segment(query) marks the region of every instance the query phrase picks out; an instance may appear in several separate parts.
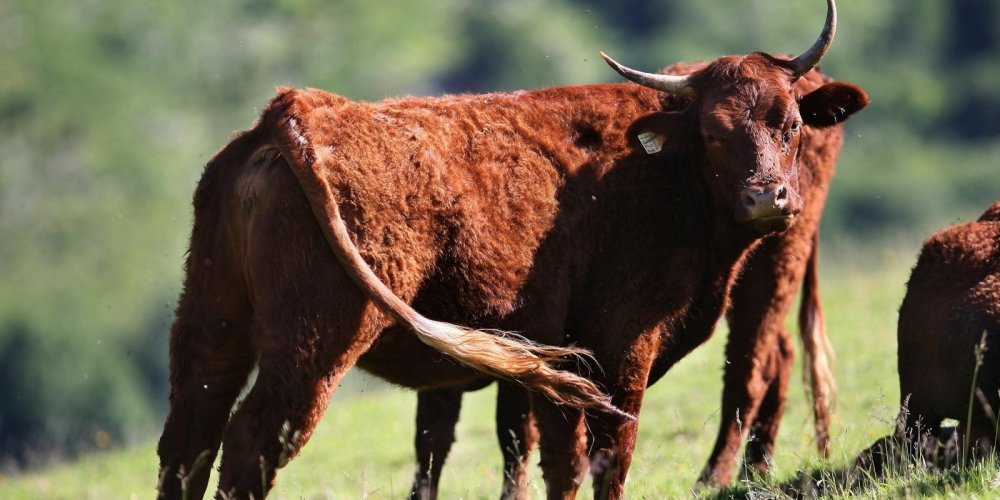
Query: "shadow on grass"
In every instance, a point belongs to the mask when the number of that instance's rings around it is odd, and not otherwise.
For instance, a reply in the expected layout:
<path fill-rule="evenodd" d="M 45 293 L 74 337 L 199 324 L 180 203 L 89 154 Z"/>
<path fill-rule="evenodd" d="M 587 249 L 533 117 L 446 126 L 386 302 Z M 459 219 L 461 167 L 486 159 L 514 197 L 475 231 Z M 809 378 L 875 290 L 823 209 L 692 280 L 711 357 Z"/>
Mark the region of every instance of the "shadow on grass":
<path fill-rule="evenodd" d="M 965 462 L 958 460 L 957 438 L 943 435 L 941 440 L 927 440 L 915 448 L 904 446 L 890 436 L 880 439 L 858 456 L 850 465 L 839 468 L 827 468 L 821 467 L 800 471 L 791 479 L 781 482 L 772 482 L 766 479 L 754 478 L 744 480 L 739 484 L 698 496 L 709 499 L 834 498 L 906 498 L 965 493 L 976 494 L 997 489 L 1000 485 L 1000 471 L 996 454 L 991 453 L 982 458 L 971 458 Z"/>

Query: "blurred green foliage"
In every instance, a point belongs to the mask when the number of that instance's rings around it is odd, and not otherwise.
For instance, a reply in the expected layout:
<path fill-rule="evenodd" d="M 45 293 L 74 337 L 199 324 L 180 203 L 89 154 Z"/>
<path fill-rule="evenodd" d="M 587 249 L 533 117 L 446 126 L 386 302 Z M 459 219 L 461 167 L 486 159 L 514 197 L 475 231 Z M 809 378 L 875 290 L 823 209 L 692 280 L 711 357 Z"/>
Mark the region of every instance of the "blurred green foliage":
<path fill-rule="evenodd" d="M 753 51 L 798 53 L 813 41 L 823 20 L 823 2 L 630 0 L 475 1 L 461 0 L 360 1 L 278 0 L 171 2 L 4 0 L 0 10 L 0 282 L 0 463 L 31 463 L 150 436 L 159 425 L 166 399 L 166 335 L 179 286 L 190 217 L 190 196 L 203 164 L 234 130 L 248 127 L 277 85 L 322 87 L 355 99 L 375 100 L 394 95 L 501 90 L 617 80 L 595 55 L 602 48 L 632 66 L 653 69 L 678 61 Z M 995 0 L 919 0 L 879 2 L 841 0 L 838 38 L 822 66 L 830 74 L 859 83 L 871 93 L 872 105 L 848 124 L 848 138 L 824 224 L 826 240 L 873 241 L 902 232 L 921 235 L 955 220 L 973 218 L 1000 193 L 1000 3 Z"/>

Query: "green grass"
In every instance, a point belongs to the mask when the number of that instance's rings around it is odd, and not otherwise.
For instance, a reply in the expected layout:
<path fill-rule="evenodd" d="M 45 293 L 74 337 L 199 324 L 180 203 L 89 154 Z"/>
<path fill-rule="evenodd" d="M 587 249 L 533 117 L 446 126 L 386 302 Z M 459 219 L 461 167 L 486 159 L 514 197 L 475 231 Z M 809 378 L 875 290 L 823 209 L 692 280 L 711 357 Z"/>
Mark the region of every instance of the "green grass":
<path fill-rule="evenodd" d="M 998 468 L 995 461 L 962 470 L 936 471 L 908 468 L 856 490 L 843 490 L 842 472 L 859 452 L 892 429 L 898 397 L 895 361 L 895 315 L 919 244 L 909 240 L 900 252 L 826 251 L 821 284 L 829 334 L 838 352 L 836 370 L 840 390 L 832 432 L 834 448 L 829 462 L 819 459 L 812 441 L 812 428 L 797 362 L 776 453 L 774 475 L 768 479 L 738 483 L 724 491 L 701 491 L 704 496 L 781 496 L 809 478 L 821 479 L 832 496 L 872 498 L 897 497 L 983 498 L 1000 497 Z M 408 491 L 413 470 L 414 394 L 355 377 L 351 388 L 335 398 L 316 432 L 299 457 L 280 472 L 272 498 L 403 498 Z M 691 496 L 690 489 L 712 445 L 717 428 L 725 331 L 719 331 L 707 344 L 690 355 L 648 393 L 641 417 L 639 444 L 626 487 L 628 498 L 678 498 Z M 156 460 L 152 437 L 147 444 L 119 451 L 107 452 L 54 468 L 0 478 L 0 498 L 151 498 L 156 478 Z M 442 498 L 496 498 L 501 481 L 499 453 L 493 435 L 493 388 L 466 396 L 457 442 L 449 458 L 442 482 Z M 535 498 L 543 496 L 539 469 L 532 470 Z M 589 483 L 582 494 L 590 497 Z"/>

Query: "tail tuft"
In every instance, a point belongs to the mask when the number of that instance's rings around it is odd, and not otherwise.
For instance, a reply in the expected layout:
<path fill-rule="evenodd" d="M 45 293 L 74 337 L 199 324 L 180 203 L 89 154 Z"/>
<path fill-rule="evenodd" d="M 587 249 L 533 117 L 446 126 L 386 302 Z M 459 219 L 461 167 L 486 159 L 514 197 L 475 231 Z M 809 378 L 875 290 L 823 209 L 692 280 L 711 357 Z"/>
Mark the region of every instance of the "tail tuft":
<path fill-rule="evenodd" d="M 592 381 L 575 373 L 554 367 L 574 361 L 589 369 L 592 363 L 597 366 L 590 352 L 582 348 L 550 346 L 533 342 L 515 333 L 494 330 L 488 331 L 471 329 L 448 323 L 431 320 L 421 316 L 412 322 L 412 328 L 424 342 L 471 368 L 494 377 L 504 379 L 541 393 L 554 402 L 576 408 L 614 414 L 633 421 L 635 417 L 620 410 L 613 405 L 610 398 Z"/>
<path fill-rule="evenodd" d="M 803 376 L 807 391 L 812 401 L 814 416 L 814 426 L 818 450 L 822 457 L 828 457 L 830 450 L 830 421 L 837 389 L 833 370 L 834 350 L 826 334 L 818 291 L 817 260 L 818 232 L 813 238 L 812 246 L 803 281 L 803 291 L 799 314 L 799 328 L 805 354 L 803 361 Z"/>

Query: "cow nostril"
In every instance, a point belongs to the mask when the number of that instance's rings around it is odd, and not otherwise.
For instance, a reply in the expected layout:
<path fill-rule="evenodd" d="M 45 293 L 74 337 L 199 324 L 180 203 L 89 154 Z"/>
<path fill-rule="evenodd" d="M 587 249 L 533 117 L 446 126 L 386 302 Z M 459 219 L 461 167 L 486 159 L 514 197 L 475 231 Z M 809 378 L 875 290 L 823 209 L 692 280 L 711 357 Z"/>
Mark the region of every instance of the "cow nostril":
<path fill-rule="evenodd" d="M 787 201 L 788 197 L 788 193 L 786 187 L 784 185 L 777 187 L 775 194 L 775 201 Z"/>
<path fill-rule="evenodd" d="M 741 201 L 743 205 L 746 209 L 752 209 L 756 204 L 756 200 L 754 196 L 749 192 L 745 192 L 741 197 Z"/>

